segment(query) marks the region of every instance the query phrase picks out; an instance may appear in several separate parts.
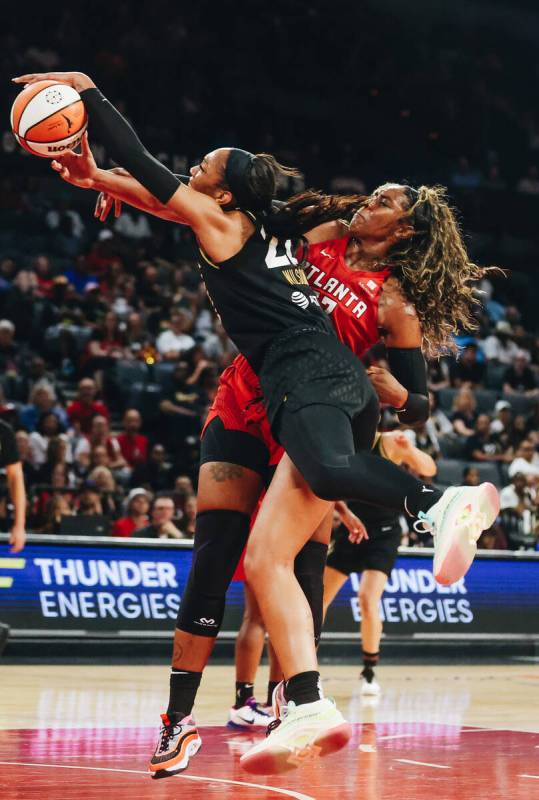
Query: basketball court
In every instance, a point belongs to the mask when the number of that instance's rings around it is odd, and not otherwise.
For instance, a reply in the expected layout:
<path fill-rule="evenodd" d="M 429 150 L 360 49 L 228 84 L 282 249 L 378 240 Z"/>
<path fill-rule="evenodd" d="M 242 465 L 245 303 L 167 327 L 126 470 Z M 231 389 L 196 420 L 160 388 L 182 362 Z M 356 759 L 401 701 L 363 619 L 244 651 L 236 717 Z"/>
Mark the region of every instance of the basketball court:
<path fill-rule="evenodd" d="M 302 764 L 298 769 L 284 776 L 250 776 L 239 767 L 239 756 L 261 736 L 230 730 L 225 725 L 233 687 L 231 667 L 211 666 L 204 677 L 196 710 L 204 746 L 185 774 L 156 782 L 146 772 L 147 762 L 155 744 L 159 713 L 166 700 L 167 666 L 1 666 L 2 700 L 0 711 L 0 791 L 3 799 L 98 800 L 108 795 L 133 800 L 170 797 L 257 800 L 285 797 L 307 800 L 353 799 L 378 800 L 469 797 L 474 798 L 529 800 L 539 795 L 539 672 L 533 659 L 506 666 L 431 666 L 387 665 L 378 670 L 384 693 L 378 698 L 361 699 L 355 666 L 325 666 L 325 689 L 354 724 L 354 735 L 348 747 L 334 756 Z M 262 696 L 266 675 L 261 669 L 258 684 Z"/>

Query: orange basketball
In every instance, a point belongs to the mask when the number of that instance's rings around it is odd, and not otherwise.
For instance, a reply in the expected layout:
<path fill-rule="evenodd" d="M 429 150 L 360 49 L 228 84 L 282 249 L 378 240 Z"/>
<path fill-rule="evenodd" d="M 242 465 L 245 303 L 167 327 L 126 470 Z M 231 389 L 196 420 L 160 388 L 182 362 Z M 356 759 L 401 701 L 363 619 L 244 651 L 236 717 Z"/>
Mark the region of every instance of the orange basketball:
<path fill-rule="evenodd" d="M 54 158 L 78 145 L 87 126 L 87 116 L 85 106 L 77 91 L 68 85 L 49 80 L 43 80 L 28 86 L 16 97 L 11 110 L 11 124 L 12 130 L 19 144 L 31 153 L 43 157 Z"/>

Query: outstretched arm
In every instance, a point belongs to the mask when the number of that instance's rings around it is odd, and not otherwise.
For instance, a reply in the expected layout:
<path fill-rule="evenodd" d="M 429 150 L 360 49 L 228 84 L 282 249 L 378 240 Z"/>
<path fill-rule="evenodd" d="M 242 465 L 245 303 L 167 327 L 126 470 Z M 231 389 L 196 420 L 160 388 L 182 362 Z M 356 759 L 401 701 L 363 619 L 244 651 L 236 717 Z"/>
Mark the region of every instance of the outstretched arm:
<path fill-rule="evenodd" d="M 388 459 L 399 465 L 404 463 L 408 466 L 416 473 L 425 477 L 433 477 L 437 470 L 435 461 L 431 456 L 413 445 L 405 434 L 401 431 L 382 433 L 382 442 L 384 451 Z"/>
<path fill-rule="evenodd" d="M 126 168 L 137 181 L 162 204 L 192 227 L 201 240 L 209 236 L 224 232 L 228 225 L 225 214 L 211 198 L 182 185 L 175 175 L 149 153 L 140 141 L 132 127 L 102 94 L 88 76 L 78 72 L 55 72 L 24 75 L 14 79 L 14 83 L 25 84 L 34 83 L 41 80 L 56 80 L 70 85 L 80 93 L 91 119 L 110 155 L 117 163 Z M 104 184 L 105 175 L 99 174 L 96 188 L 107 187 L 113 193 L 122 192 L 121 176 L 109 176 Z"/>

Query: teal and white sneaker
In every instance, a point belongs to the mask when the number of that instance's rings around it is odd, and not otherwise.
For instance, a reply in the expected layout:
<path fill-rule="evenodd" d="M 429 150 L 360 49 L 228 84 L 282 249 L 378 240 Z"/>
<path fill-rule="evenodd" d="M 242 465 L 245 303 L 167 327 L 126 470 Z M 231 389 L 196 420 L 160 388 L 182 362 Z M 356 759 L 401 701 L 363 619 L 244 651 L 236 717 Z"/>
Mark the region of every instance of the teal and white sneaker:
<path fill-rule="evenodd" d="M 286 772 L 337 751 L 346 745 L 352 735 L 352 727 L 344 718 L 330 699 L 324 698 L 314 702 L 297 706 L 292 700 L 280 708 L 281 717 L 269 726 L 267 738 L 256 745 L 241 757 L 240 764 L 248 772 L 255 774 L 272 774 Z"/>
<path fill-rule="evenodd" d="M 493 484 L 487 482 L 475 487 L 452 487 L 447 489 L 442 496 L 426 513 L 420 512 L 414 527 L 421 525 L 433 535 L 435 552 L 433 563 L 433 571 L 435 579 L 439 584 L 448 585 L 454 583 L 465 575 L 472 563 L 477 550 L 477 542 L 483 530 L 490 528 L 498 516 L 500 504 L 498 491 Z"/>

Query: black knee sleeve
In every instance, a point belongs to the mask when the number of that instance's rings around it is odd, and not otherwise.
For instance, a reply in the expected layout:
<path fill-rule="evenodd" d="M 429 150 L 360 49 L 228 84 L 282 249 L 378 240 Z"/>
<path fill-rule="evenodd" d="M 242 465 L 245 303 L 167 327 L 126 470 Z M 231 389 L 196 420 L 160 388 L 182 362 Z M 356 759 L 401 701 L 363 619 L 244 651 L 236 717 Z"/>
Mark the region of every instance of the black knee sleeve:
<path fill-rule="evenodd" d="M 178 613 L 176 628 L 192 634 L 216 638 L 221 626 L 224 614 L 226 593 L 248 537 L 250 520 L 249 515 L 241 512 L 224 510 L 212 510 L 199 513 L 197 517 L 191 568 Z"/>
<path fill-rule="evenodd" d="M 320 542 L 310 541 L 305 544 L 296 557 L 294 567 L 295 575 L 309 603 L 313 617 L 315 644 L 318 646 L 322 628 L 323 618 L 323 575 L 326 561 L 328 546 Z"/>

